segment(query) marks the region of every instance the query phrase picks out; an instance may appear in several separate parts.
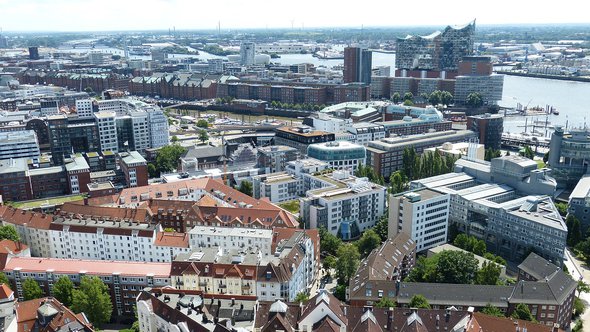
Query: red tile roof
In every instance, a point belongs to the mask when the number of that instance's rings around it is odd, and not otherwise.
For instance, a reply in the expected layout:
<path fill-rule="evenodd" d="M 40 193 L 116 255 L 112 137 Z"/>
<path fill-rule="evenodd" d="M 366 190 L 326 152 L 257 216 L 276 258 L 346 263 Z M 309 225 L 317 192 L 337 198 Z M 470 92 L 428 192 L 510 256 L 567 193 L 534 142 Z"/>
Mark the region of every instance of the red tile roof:
<path fill-rule="evenodd" d="M 75 314 L 67 307 L 54 298 L 41 298 L 17 303 L 16 306 L 18 332 L 29 332 L 34 330 L 44 332 L 65 331 L 69 330 L 68 324 L 80 324 L 84 330 L 76 330 L 81 331 L 89 332 L 93 331 L 92 325 L 83 316 Z M 38 330 L 38 326 L 34 326 L 37 319 L 37 310 L 44 305 L 49 305 L 55 309 L 58 313 L 53 318 L 46 328 Z"/>
<path fill-rule="evenodd" d="M 8 285 L 3 283 L 4 284 L 0 284 L 0 300 L 8 299 L 13 293 L 13 292 Z"/>
<path fill-rule="evenodd" d="M 11 271 L 17 268 L 21 268 L 23 272 L 45 272 L 53 269 L 55 273 L 64 274 L 76 274 L 82 271 L 89 275 L 111 275 L 114 273 L 120 273 L 121 275 L 138 276 L 143 276 L 151 274 L 160 278 L 169 277 L 171 265 L 170 263 L 134 262 L 126 261 L 113 261 L 91 260 L 68 259 L 46 258 L 18 257 L 14 257 L 8 260 L 4 269 L 6 271 Z"/>
<path fill-rule="evenodd" d="M 172 247 L 176 247 L 189 248 L 189 237 L 187 233 L 166 232 L 162 232 L 157 235 L 155 242 L 155 245 L 159 246 Z"/>
<path fill-rule="evenodd" d="M 517 326 L 521 329 L 518 330 L 524 331 L 524 327 L 529 332 L 549 332 L 553 331 L 553 327 L 527 321 L 510 318 L 497 317 L 486 315 L 480 312 L 475 312 L 472 319 L 476 322 L 470 322 L 470 324 L 467 328 L 466 332 L 480 332 L 479 327 L 486 332 L 496 332 L 515 331 Z M 559 332 L 563 332 L 563 330 L 559 328 Z"/>
<path fill-rule="evenodd" d="M 151 222 L 151 210 L 144 208 L 129 208 L 107 207 L 103 207 L 87 205 L 82 205 L 74 203 L 65 202 L 59 210 L 59 215 L 66 215 L 73 214 L 74 216 L 87 217 L 105 217 L 112 220 L 129 220 L 141 223 L 147 223 Z"/>
<path fill-rule="evenodd" d="M 25 224 L 29 227 L 40 229 L 49 229 L 50 225 L 52 221 L 52 216 L 41 213 L 32 212 L 19 209 L 15 209 L 11 207 L 3 209 L 2 214 L 0 218 L 8 223 L 16 225 L 25 225 Z"/>
<path fill-rule="evenodd" d="M 18 241 L 14 241 L 6 239 L 0 241 L 0 253 L 5 253 L 18 254 L 24 250 L 28 249 L 28 246 Z"/>

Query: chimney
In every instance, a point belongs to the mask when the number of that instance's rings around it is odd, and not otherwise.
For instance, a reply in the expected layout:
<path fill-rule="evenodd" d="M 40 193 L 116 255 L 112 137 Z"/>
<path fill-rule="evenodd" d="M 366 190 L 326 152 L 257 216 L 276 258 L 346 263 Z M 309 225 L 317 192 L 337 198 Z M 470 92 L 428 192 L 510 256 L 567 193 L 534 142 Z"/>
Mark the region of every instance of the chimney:
<path fill-rule="evenodd" d="M 394 308 L 390 307 L 387 312 L 387 320 L 386 329 L 390 331 L 393 329 Z"/>

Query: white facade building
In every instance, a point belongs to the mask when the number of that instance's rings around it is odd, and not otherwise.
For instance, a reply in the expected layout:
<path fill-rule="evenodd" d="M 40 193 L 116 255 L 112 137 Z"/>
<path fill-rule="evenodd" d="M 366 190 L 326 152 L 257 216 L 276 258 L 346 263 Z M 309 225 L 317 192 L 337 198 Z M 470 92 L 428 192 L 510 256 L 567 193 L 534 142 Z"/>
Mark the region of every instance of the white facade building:
<path fill-rule="evenodd" d="M 75 103 L 76 108 L 76 112 L 79 118 L 92 118 L 93 114 L 93 103 L 92 99 L 77 99 Z"/>
<path fill-rule="evenodd" d="M 240 47 L 240 64 L 243 65 L 247 66 L 252 65 L 255 63 L 255 54 L 256 48 L 255 43 L 251 42 L 242 42 L 241 46 Z"/>
<path fill-rule="evenodd" d="M 169 144 L 168 120 L 160 108 L 150 108 L 146 109 L 148 116 L 150 135 L 150 148 L 157 148 L 165 146 Z"/>
<path fill-rule="evenodd" d="M 260 252 L 264 255 L 271 255 L 272 240 L 273 232 L 271 229 L 262 229 L 235 227 L 223 227 L 195 226 L 188 232 L 190 247 L 194 249 L 200 248 L 219 247 L 230 250 L 243 250 Z"/>
<path fill-rule="evenodd" d="M 94 114 L 98 127 L 100 143 L 101 151 L 107 151 L 118 152 L 118 143 L 116 121 L 116 113 L 113 111 L 101 111 Z"/>
<path fill-rule="evenodd" d="M 392 237 L 401 232 L 407 233 L 416 244 L 416 251 L 423 251 L 440 245 L 446 243 L 447 239 L 450 202 L 450 196 L 447 194 L 440 193 L 427 189 L 411 192 L 398 196 L 392 196 L 390 200 L 388 231 L 388 236 Z"/>
<path fill-rule="evenodd" d="M 139 111 L 131 111 L 130 114 L 132 122 L 133 137 L 135 145 L 135 150 L 143 152 L 146 149 L 150 148 L 150 139 L 151 127 L 149 123 L 148 113 Z"/>

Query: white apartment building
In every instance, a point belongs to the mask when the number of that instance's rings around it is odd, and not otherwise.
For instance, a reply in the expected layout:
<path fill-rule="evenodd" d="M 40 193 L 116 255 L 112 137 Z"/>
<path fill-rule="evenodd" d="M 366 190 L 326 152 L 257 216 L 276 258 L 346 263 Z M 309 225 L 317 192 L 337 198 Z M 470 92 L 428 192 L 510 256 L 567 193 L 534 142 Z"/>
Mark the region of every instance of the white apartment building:
<path fill-rule="evenodd" d="M 40 156 L 40 150 L 36 133 L 32 130 L 25 130 L 21 131 L 4 132 L 0 133 L 0 160 L 23 158 L 30 158 L 34 160 L 38 160 Z"/>
<path fill-rule="evenodd" d="M 395 196 L 391 196 L 389 210 L 388 236 L 392 237 L 401 232 L 408 234 L 412 240 L 416 243 L 416 251 L 423 251 L 445 243 L 447 239 L 449 212 L 450 206 L 450 198 L 449 194 L 440 193 L 429 189 L 423 189 Z"/>
<path fill-rule="evenodd" d="M 264 255 L 271 255 L 273 231 L 270 229 L 262 229 L 235 227 L 222 227 L 200 226 L 195 226 L 188 232 L 190 247 L 193 249 L 215 247 L 221 247 L 228 250 L 242 250 L 260 252 Z"/>
<path fill-rule="evenodd" d="M 259 175 L 252 177 L 253 189 L 253 196 L 258 199 L 264 197 L 269 198 L 271 202 L 276 203 L 297 199 L 303 190 L 303 184 L 301 179 L 285 172 L 277 172 L 279 173 L 274 173 Z"/>
<path fill-rule="evenodd" d="M 385 126 L 368 122 L 358 122 L 347 126 L 346 130 L 354 136 L 353 143 L 360 144 L 366 146 L 368 145 L 368 142 L 382 139 L 386 137 Z"/>
<path fill-rule="evenodd" d="M 150 138 L 151 128 L 149 122 L 148 113 L 139 111 L 131 111 L 130 114 L 132 123 L 132 127 L 133 137 L 135 145 L 135 150 L 140 151 L 150 148 Z"/>
<path fill-rule="evenodd" d="M 161 109 L 152 107 L 147 109 L 149 125 L 150 145 L 151 148 L 157 148 L 165 146 L 169 144 L 168 120 Z"/>
<path fill-rule="evenodd" d="M 323 227 L 333 234 L 345 239 L 354 238 L 375 225 L 379 218 L 386 213 L 386 188 L 371 182 L 364 178 L 358 178 L 345 171 L 334 171 L 333 173 L 308 177 L 308 184 L 316 188 L 321 185 L 320 189 L 308 190 L 305 198 L 300 198 L 300 216 L 311 229 Z"/>
<path fill-rule="evenodd" d="M 94 114 L 98 127 L 100 143 L 101 151 L 111 151 L 117 153 L 118 151 L 118 143 L 116 121 L 116 112 L 112 111 L 101 111 Z"/>
<path fill-rule="evenodd" d="M 91 99 L 77 99 L 75 103 L 76 108 L 76 112 L 79 118 L 92 118 L 93 116 L 93 100 Z"/>
<path fill-rule="evenodd" d="M 114 260 L 153 262 L 170 262 L 177 254 L 190 251 L 188 241 L 188 235 L 178 240 L 178 235 L 173 233 L 164 233 L 156 226 L 149 224 L 124 221 L 107 221 L 102 218 L 90 219 L 78 219 L 67 216 L 54 216 L 17 210 L 13 215 L 5 215 L 2 221 L 3 225 L 13 225 L 24 243 L 28 245 L 32 256 L 73 259 Z"/>

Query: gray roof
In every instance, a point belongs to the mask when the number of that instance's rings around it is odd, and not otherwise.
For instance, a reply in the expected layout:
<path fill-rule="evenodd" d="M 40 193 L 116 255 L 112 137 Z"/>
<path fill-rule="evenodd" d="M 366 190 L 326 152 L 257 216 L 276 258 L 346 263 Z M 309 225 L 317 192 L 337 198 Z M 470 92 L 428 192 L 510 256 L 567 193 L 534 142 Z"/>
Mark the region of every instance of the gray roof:
<path fill-rule="evenodd" d="M 193 159 L 193 158 L 197 159 L 213 157 L 220 156 L 224 155 L 224 146 L 216 146 L 206 145 L 204 146 L 197 146 L 189 148 L 188 150 L 182 158 L 185 159 Z"/>
<path fill-rule="evenodd" d="M 521 270 L 527 273 L 537 280 L 541 280 L 549 277 L 553 275 L 556 271 L 560 270 L 560 268 L 544 259 L 540 256 L 534 253 L 532 253 L 517 267 Z"/>
<path fill-rule="evenodd" d="M 482 307 L 489 303 L 497 307 L 507 307 L 509 299 L 513 292 L 514 287 L 510 286 L 484 285 L 458 284 L 428 283 L 401 282 L 397 301 L 401 304 L 408 304 L 412 296 L 420 294 L 424 296 L 431 305 L 452 305 L 475 306 Z"/>

